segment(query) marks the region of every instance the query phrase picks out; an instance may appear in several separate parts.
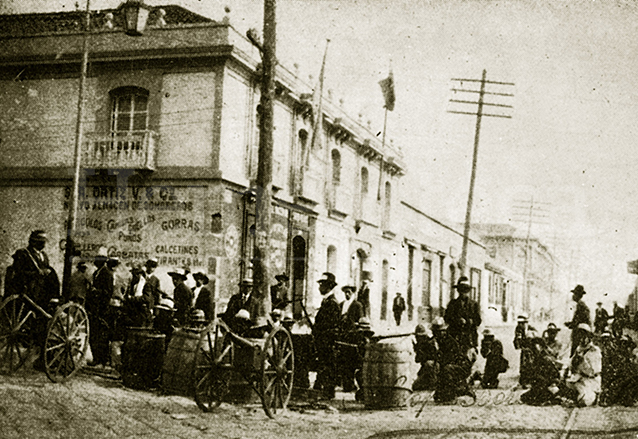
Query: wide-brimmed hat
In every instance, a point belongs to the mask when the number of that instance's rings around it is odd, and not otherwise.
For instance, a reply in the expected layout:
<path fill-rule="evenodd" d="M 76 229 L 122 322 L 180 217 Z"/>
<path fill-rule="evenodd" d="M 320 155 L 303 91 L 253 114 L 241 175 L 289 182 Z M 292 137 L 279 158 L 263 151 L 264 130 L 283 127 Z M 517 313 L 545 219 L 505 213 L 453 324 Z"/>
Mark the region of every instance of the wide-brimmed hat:
<path fill-rule="evenodd" d="M 484 329 L 483 334 L 484 337 L 494 337 L 494 333 L 489 328 L 485 328 L 487 329 Z"/>
<path fill-rule="evenodd" d="M 324 272 L 321 277 L 317 282 L 321 284 L 322 283 L 328 283 L 333 287 L 337 285 L 336 279 L 333 273 L 329 272 Z"/>
<path fill-rule="evenodd" d="M 174 307 L 173 309 L 173 304 L 171 300 L 167 298 L 164 298 L 160 299 L 159 304 L 155 306 L 156 309 L 160 309 L 170 311 L 175 311 Z"/>
<path fill-rule="evenodd" d="M 283 273 L 274 276 L 277 281 L 289 281 L 289 277 L 284 271 Z"/>
<path fill-rule="evenodd" d="M 419 324 L 417 324 L 415 328 L 415 333 L 414 331 L 415 336 L 423 336 L 427 335 L 427 331 L 425 327 L 423 325 Z"/>
<path fill-rule="evenodd" d="M 204 284 L 208 283 L 209 282 L 209 278 L 208 277 L 205 273 L 200 271 L 193 274 L 192 277 L 195 279 L 201 279 Z"/>
<path fill-rule="evenodd" d="M 546 331 L 549 332 L 559 332 L 561 329 L 557 327 L 554 323 L 550 322 L 547 327 Z"/>
<path fill-rule="evenodd" d="M 241 309 L 236 313 L 235 318 L 245 320 L 250 320 L 250 314 L 248 310 L 244 309 Z"/>
<path fill-rule="evenodd" d="M 522 314 L 517 317 L 517 322 L 528 322 L 528 316 L 526 314 Z"/>
<path fill-rule="evenodd" d="M 43 230 L 35 230 L 33 231 L 32 231 L 29 237 L 30 242 L 31 241 L 41 241 L 46 242 L 48 239 L 46 232 Z"/>
<path fill-rule="evenodd" d="M 147 260 L 144 265 L 147 267 L 151 267 L 156 268 L 158 265 L 158 260 L 155 258 L 151 258 Z"/>
<path fill-rule="evenodd" d="M 108 266 L 109 265 L 114 267 L 118 265 L 119 265 L 120 261 L 118 257 L 109 257 L 106 262 Z"/>
<path fill-rule="evenodd" d="M 447 329 L 448 325 L 442 317 L 438 317 L 431 323 L 432 330 L 442 330 Z"/>
<path fill-rule="evenodd" d="M 253 284 L 253 280 L 249 278 L 245 278 L 240 281 L 239 286 L 252 286 Z"/>
<path fill-rule="evenodd" d="M 167 273 L 169 276 L 174 277 L 180 278 L 184 280 L 187 279 L 187 274 L 188 274 L 185 269 L 181 268 L 178 268 L 174 270 Z"/>
<path fill-rule="evenodd" d="M 356 287 L 353 285 L 346 285 L 341 288 L 343 292 L 348 291 L 354 292 L 356 291 Z"/>
<path fill-rule="evenodd" d="M 586 292 L 583 286 L 579 284 L 578 286 L 577 284 L 575 288 L 570 291 L 572 293 L 582 295 L 586 294 Z"/>
<path fill-rule="evenodd" d="M 579 325 L 578 323 L 577 329 L 584 331 L 590 334 L 592 334 L 592 331 L 591 326 L 585 323 L 580 323 Z"/>
<path fill-rule="evenodd" d="M 458 290 L 470 290 L 471 288 L 471 284 L 470 286 L 469 279 L 465 276 L 461 276 L 453 287 L 454 288 Z"/>
<path fill-rule="evenodd" d="M 199 309 L 194 309 L 191 313 L 190 319 L 192 323 L 205 323 L 206 321 L 205 314 L 203 310 Z"/>

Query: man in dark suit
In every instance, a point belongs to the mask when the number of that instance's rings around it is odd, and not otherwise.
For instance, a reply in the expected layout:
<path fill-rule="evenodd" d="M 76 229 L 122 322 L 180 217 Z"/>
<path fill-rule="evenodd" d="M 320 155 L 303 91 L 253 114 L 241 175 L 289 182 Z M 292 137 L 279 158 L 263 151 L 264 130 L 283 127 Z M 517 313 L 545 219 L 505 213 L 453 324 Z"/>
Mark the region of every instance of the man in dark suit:
<path fill-rule="evenodd" d="M 115 279 L 114 274 L 116 268 L 119 264 L 119 258 L 107 258 L 106 262 L 95 274 L 93 286 L 91 293 L 87 298 L 86 303 L 89 314 L 90 333 L 89 340 L 93 357 L 92 365 L 101 365 L 106 366 L 109 361 L 109 338 L 110 334 L 108 323 L 106 319 L 108 307 L 111 299 L 114 295 L 114 283 Z"/>
<path fill-rule="evenodd" d="M 393 303 L 392 309 L 395 321 L 397 326 L 400 326 L 401 322 L 401 318 L 403 313 L 406 309 L 406 304 L 404 299 L 398 291 L 395 297 Z"/>
<path fill-rule="evenodd" d="M 209 282 L 208 276 L 202 272 L 197 272 L 192 275 L 197 285 L 192 289 L 195 296 L 195 303 L 194 308 L 203 311 L 207 322 L 212 321 L 215 317 L 215 303 L 214 294 L 208 286 Z"/>
<path fill-rule="evenodd" d="M 221 317 L 233 330 L 239 332 L 240 329 L 245 326 L 237 319 L 237 315 L 240 310 L 250 311 L 252 300 L 253 281 L 250 279 L 243 279 L 239 285 L 240 291 L 232 296 L 230 298 L 225 311 Z"/>
<path fill-rule="evenodd" d="M 478 347 L 478 334 L 477 330 L 482 322 L 478 303 L 469 297 L 471 289 L 468 278 L 462 275 L 454 287 L 458 292 L 458 297 L 450 301 L 445 312 L 444 319 L 448 326 L 448 334 L 457 341 L 462 349 L 466 352 L 470 349 Z"/>
<path fill-rule="evenodd" d="M 145 264 L 146 274 L 146 282 L 143 289 L 143 295 L 147 303 L 148 309 L 153 310 L 159 303 L 162 298 L 168 298 L 167 294 L 161 290 L 159 278 L 155 275 L 154 271 L 158 266 L 158 259 L 152 258 L 147 260 Z"/>
<path fill-rule="evenodd" d="M 289 302 L 288 295 L 289 281 L 289 277 L 286 273 L 282 273 L 275 276 L 275 280 L 278 281 L 276 285 L 271 286 L 270 290 L 271 296 L 271 302 L 272 310 L 285 310 L 285 309 Z"/>
<path fill-rule="evenodd" d="M 565 325 L 572 330 L 571 335 L 571 356 L 573 356 L 577 348 L 580 343 L 582 332 L 577 329 L 579 324 L 583 323 L 591 326 L 591 320 L 589 307 L 584 302 L 582 299 L 586 292 L 582 285 L 578 285 L 571 291 L 572 295 L 572 299 L 576 304 L 572 320 L 569 322 L 565 322 Z"/>
<path fill-rule="evenodd" d="M 358 355 L 359 357 L 358 349 L 355 347 L 360 337 L 358 325 L 364 315 L 363 306 L 357 299 L 355 291 L 356 287 L 352 285 L 347 285 L 342 288 L 346 300 L 341 305 L 341 312 L 342 316 L 341 327 L 342 342 L 338 362 L 344 391 L 348 392 L 356 390 L 355 381 L 355 373 L 359 366 Z"/>
<path fill-rule="evenodd" d="M 595 316 L 594 323 L 595 333 L 601 335 L 607 325 L 608 319 L 609 319 L 609 315 L 606 309 L 602 306 L 602 302 L 597 302 L 597 307 L 595 311 Z"/>
<path fill-rule="evenodd" d="M 336 379 L 336 369 L 335 346 L 339 336 L 341 321 L 341 308 L 334 295 L 333 289 L 337 285 L 334 274 L 325 271 L 319 281 L 319 290 L 323 298 L 321 305 L 316 315 L 312 332 L 317 353 L 318 367 L 317 376 L 314 386 L 314 390 L 323 390 L 323 396 L 327 399 L 333 399 L 335 395 Z"/>
<path fill-rule="evenodd" d="M 187 274 L 185 270 L 180 268 L 167 273 L 171 277 L 174 286 L 173 299 L 175 307 L 175 318 L 180 326 L 185 326 L 188 324 L 193 304 L 193 291 L 184 283 L 187 279 Z"/>

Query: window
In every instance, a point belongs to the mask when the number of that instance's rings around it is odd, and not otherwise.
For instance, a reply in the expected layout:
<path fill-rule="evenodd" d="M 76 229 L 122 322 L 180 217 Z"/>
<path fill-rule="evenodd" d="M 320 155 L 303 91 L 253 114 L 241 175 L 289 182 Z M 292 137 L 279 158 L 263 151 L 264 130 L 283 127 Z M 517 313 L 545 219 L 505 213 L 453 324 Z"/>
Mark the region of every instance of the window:
<path fill-rule="evenodd" d="M 368 192 L 369 180 L 369 173 L 367 168 L 366 167 L 362 167 L 361 172 L 361 195 L 369 193 Z"/>
<path fill-rule="evenodd" d="M 470 272 L 470 283 L 472 287 L 471 296 L 472 299 L 478 302 L 480 297 L 481 283 L 481 269 L 472 268 Z"/>
<path fill-rule="evenodd" d="M 383 229 L 388 230 L 390 226 L 391 200 L 391 183 L 386 181 L 385 186 L 385 197 L 384 201 L 383 220 Z"/>
<path fill-rule="evenodd" d="M 145 131 L 148 127 L 148 100 L 149 92 L 144 89 L 136 87 L 123 87 L 111 91 L 112 104 L 111 127 L 112 132 L 116 133 Z"/>
<path fill-rule="evenodd" d="M 422 279 L 422 303 L 423 307 L 430 308 L 431 306 L 431 292 L 430 288 L 431 278 L 431 268 L 432 262 L 429 260 L 423 260 Z"/>
<path fill-rule="evenodd" d="M 326 268 L 327 266 L 327 271 L 332 273 L 336 275 L 337 263 L 337 251 L 336 247 L 332 245 L 328 247 L 327 252 L 327 261 Z"/>
<path fill-rule="evenodd" d="M 336 186 L 340 184 L 341 166 L 341 159 L 339 151 L 335 149 L 334 151 L 333 149 L 331 154 L 332 160 L 332 183 Z"/>

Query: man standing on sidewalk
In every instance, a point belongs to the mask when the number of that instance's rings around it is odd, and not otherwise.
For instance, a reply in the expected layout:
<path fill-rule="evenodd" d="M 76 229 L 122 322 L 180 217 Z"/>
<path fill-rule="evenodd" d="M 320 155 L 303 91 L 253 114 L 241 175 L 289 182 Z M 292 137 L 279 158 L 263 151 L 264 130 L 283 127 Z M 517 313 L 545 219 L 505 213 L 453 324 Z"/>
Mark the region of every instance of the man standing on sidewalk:
<path fill-rule="evenodd" d="M 314 390 L 322 390 L 324 399 L 334 399 L 336 383 L 336 369 L 335 346 L 339 336 L 339 330 L 341 322 L 341 308 L 334 295 L 333 290 L 337 284 L 333 273 L 325 272 L 319 282 L 319 290 L 323 298 L 321 305 L 316 315 L 312 332 L 317 353 L 318 365 L 317 377 L 314 386 Z"/>
<path fill-rule="evenodd" d="M 393 301 L 393 305 L 392 309 L 395 321 L 397 326 L 400 326 L 401 322 L 402 315 L 406 308 L 406 304 L 404 299 L 398 291 Z"/>

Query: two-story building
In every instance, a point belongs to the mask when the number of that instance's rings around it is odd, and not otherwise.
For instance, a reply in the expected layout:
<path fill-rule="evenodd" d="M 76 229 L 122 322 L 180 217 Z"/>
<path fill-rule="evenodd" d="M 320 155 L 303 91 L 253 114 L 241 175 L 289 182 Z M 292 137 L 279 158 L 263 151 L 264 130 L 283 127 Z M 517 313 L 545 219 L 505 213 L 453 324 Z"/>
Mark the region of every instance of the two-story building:
<path fill-rule="evenodd" d="M 252 276 L 255 205 L 254 188 L 257 169 L 260 63 L 259 51 L 225 19 L 215 21 L 174 5 L 155 8 L 143 36 L 129 37 L 122 32 L 121 19 L 116 10 L 93 11 L 88 39 L 89 58 L 81 133 L 81 169 L 76 238 L 82 258 L 91 261 L 100 251 L 121 259 L 118 284 L 124 286 L 131 263 L 157 257 L 163 289 L 173 290 L 167 272 L 182 265 L 208 274 L 221 311 L 241 280 Z M 312 312 L 320 303 L 315 282 L 325 270 L 334 272 L 340 285 L 361 285 L 363 278 L 371 279 L 370 316 L 374 324 L 389 319 L 392 297 L 399 290 L 408 300 L 408 321 L 427 321 L 443 309 L 452 295 L 451 287 L 458 276 L 458 257 L 462 242 L 462 234 L 401 201 L 399 180 L 406 171 L 400 152 L 391 145 L 382 145 L 376 135 L 324 97 L 321 115 L 312 98 L 313 89 L 283 66 L 277 65 L 274 119 L 273 192 L 270 261 L 272 275 L 285 271 L 290 277 L 295 316 L 302 316 L 301 302 Z M 0 200 L 5 207 L 0 214 L 0 268 L 6 268 L 15 249 L 25 246 L 30 230 L 44 228 L 50 236 L 48 250 L 54 267 L 61 274 L 72 183 L 80 65 L 83 51 L 82 12 L 0 15 Z M 484 297 L 484 247 L 472 240 L 470 252 L 470 275 L 477 299 Z M 316 143 L 311 141 L 319 116 L 323 127 Z"/>

